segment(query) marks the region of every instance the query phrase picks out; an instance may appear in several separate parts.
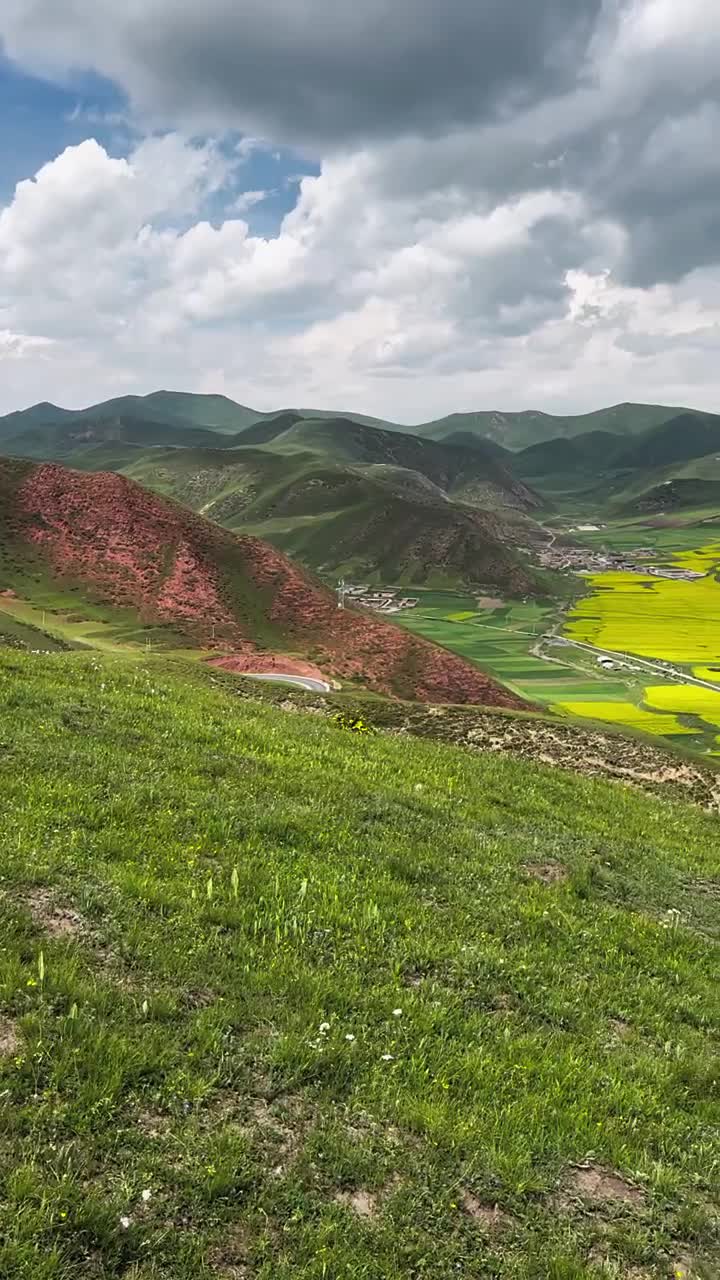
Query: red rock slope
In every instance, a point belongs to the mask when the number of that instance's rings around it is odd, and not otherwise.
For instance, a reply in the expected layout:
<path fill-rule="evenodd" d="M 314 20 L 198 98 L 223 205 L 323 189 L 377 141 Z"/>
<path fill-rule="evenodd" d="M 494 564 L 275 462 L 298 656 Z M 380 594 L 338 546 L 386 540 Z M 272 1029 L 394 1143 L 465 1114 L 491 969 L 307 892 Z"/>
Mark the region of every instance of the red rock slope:
<path fill-rule="evenodd" d="M 478 703 L 519 708 L 527 705 L 460 658 L 361 610 L 338 611 L 334 594 L 269 544 L 252 537 L 235 535 L 116 474 L 75 472 L 54 464 L 26 466 L 10 485 L 7 463 L 4 487 L 0 468 L 0 489 L 5 507 L 1 536 L 40 555 L 56 578 L 80 585 L 85 594 L 113 606 L 135 609 L 144 623 L 170 623 L 194 641 L 231 657 L 222 664 L 237 670 L 259 670 L 282 667 L 276 655 L 286 654 L 308 659 L 324 674 L 357 681 L 378 692 L 430 702 Z"/>

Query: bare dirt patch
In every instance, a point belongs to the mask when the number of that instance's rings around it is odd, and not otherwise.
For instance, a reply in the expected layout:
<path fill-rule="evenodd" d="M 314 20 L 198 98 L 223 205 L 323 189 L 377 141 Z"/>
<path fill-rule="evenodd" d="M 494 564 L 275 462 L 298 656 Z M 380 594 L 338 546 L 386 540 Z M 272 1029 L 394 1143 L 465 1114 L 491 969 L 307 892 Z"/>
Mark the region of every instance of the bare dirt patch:
<path fill-rule="evenodd" d="M 705 879 L 695 879 L 687 882 L 686 887 L 698 893 L 720 901 L 720 881 Z"/>
<path fill-rule="evenodd" d="M 618 1045 L 628 1039 L 632 1034 L 632 1026 L 625 1020 L 618 1018 L 611 1018 L 609 1022 L 609 1033 L 608 1040 L 610 1046 Z"/>
<path fill-rule="evenodd" d="M 244 1224 L 236 1223 L 230 1229 L 223 1243 L 211 1250 L 208 1260 L 214 1273 L 225 1280 L 243 1280 L 251 1275 L 247 1263 L 249 1255 L 249 1240 L 248 1231 Z"/>
<path fill-rule="evenodd" d="M 148 1138 L 157 1139 L 165 1137 L 170 1132 L 172 1125 L 171 1118 L 163 1112 L 148 1109 L 143 1109 L 137 1117 L 137 1126 Z"/>
<path fill-rule="evenodd" d="M 464 1190 L 460 1198 L 460 1203 L 463 1210 L 473 1221 L 486 1231 L 491 1232 L 502 1230 L 512 1225 L 513 1220 L 511 1216 L 500 1209 L 497 1204 L 492 1205 L 481 1201 L 470 1191 Z"/>
<path fill-rule="evenodd" d="M 75 910 L 57 901 L 49 890 L 42 888 L 35 888 L 26 896 L 25 901 L 35 925 L 43 930 L 53 939 L 66 940 L 89 934 L 90 930 L 87 921 Z"/>
<path fill-rule="evenodd" d="M 359 1218 L 371 1219 L 376 1217 L 378 1213 L 378 1202 L 376 1196 L 365 1190 L 360 1189 L 350 1192 L 338 1192 L 334 1197 L 336 1203 L 340 1204 L 354 1212 Z"/>
<path fill-rule="evenodd" d="M 265 1098 L 253 1098 L 248 1109 L 244 1109 L 238 1118 L 241 1126 L 268 1147 L 269 1158 L 272 1162 L 271 1177 L 280 1178 L 284 1176 L 299 1154 L 304 1139 L 312 1120 L 312 1111 L 304 1099 L 294 1095 L 287 1095 L 271 1104 Z"/>
<path fill-rule="evenodd" d="M 21 1039 L 19 1031 L 15 1024 L 11 1021 L 0 1017 L 0 1057 L 11 1057 L 18 1053 L 21 1047 Z"/>
<path fill-rule="evenodd" d="M 576 1166 L 572 1171 L 568 1186 L 573 1194 L 593 1203 L 623 1202 L 636 1205 L 643 1203 L 643 1192 L 615 1173 L 593 1164 Z"/>
<path fill-rule="evenodd" d="M 568 878 L 568 871 L 562 864 L 552 861 L 525 864 L 525 870 L 528 876 L 538 880 L 547 885 L 553 885 L 565 883 Z"/>

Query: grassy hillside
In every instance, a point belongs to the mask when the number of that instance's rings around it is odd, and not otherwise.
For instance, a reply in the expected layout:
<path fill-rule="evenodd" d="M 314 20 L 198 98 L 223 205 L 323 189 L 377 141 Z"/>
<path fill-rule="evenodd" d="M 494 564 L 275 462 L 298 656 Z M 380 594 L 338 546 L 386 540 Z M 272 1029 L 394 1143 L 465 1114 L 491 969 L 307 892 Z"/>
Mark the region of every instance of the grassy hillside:
<path fill-rule="evenodd" d="M 82 612 L 84 603 L 99 604 L 134 621 L 135 627 L 169 628 L 173 648 L 179 635 L 189 645 L 228 656 L 237 670 L 268 670 L 276 660 L 287 659 L 286 670 L 293 671 L 292 658 L 310 660 L 324 677 L 354 680 L 378 692 L 431 701 L 521 705 L 521 700 L 488 680 L 476 668 L 444 650 L 408 637 L 406 632 L 368 614 L 350 609 L 338 610 L 335 595 L 266 542 L 235 534 L 114 474 L 73 472 L 54 464 L 0 463 L 0 590 L 33 605 L 57 589 Z"/>
<path fill-rule="evenodd" d="M 224 438 L 215 430 L 142 418 L 127 412 L 113 415 L 98 414 L 57 424 L 28 427 L 6 438 L 0 437 L 3 449 L 15 456 L 62 462 L 91 469 L 94 458 L 105 451 L 110 459 L 117 455 L 122 460 L 129 450 L 138 448 L 153 449 L 159 447 L 189 448 L 194 447 L 217 447 Z"/>
<path fill-rule="evenodd" d="M 621 511 L 642 513 L 669 512 L 697 508 L 714 508 L 720 510 L 720 458 L 715 453 L 686 463 L 660 468 L 650 474 L 643 472 L 615 499 L 616 505 Z"/>
<path fill-rule="evenodd" d="M 514 473 L 555 502 L 562 502 L 563 498 L 581 497 L 599 508 L 605 507 L 609 511 L 648 511 L 712 505 L 720 495 L 717 482 L 720 477 L 720 416 L 686 412 L 632 437 L 597 430 L 568 440 L 560 437 L 533 445 L 515 454 L 511 460 Z"/>
<path fill-rule="evenodd" d="M 539 533 L 531 521 L 490 514 L 487 508 L 528 514 L 539 510 L 543 500 L 510 471 L 497 447 L 477 441 L 465 445 L 437 443 L 343 419 L 304 419 L 292 412 L 267 417 L 241 432 L 222 436 L 218 431 L 135 417 L 127 411 L 114 417 L 87 417 L 58 425 L 30 427 L 10 439 L 9 448 L 19 456 L 54 459 L 87 470 L 110 469 L 119 471 L 229 527 L 268 538 L 276 546 L 300 557 L 308 566 L 402 584 L 478 584 L 521 595 L 537 589 L 536 577 L 514 552 L 513 544 L 530 542 Z M 143 399 L 168 413 L 174 404 L 159 394 Z"/>
<path fill-rule="evenodd" d="M 41 659 L 0 652 L 1 721 L 5 813 L 0 842 L 2 949 L 0 957 L 0 1273 L 16 1280 L 150 1280 L 326 1280 L 330 1278 L 563 1280 L 716 1275 L 719 1217 L 717 919 L 714 896 L 720 876 L 715 820 L 699 810 L 491 754 L 478 757 L 428 743 L 349 733 L 314 716 L 288 715 L 141 663 L 63 655 Z"/>
<path fill-rule="evenodd" d="M 676 407 L 625 403 L 580 415 L 553 415 L 534 410 L 507 412 L 493 410 L 457 413 L 417 425 L 396 423 L 357 413 L 318 409 L 278 410 L 268 414 L 239 404 L 224 396 L 158 391 L 145 396 L 122 396 L 78 410 L 69 410 L 45 403 L 0 418 L 0 440 L 5 440 L 28 428 L 64 423 L 85 418 L 106 419 L 121 415 L 178 426 L 209 428 L 231 434 L 248 429 L 266 419 L 290 415 L 315 421 L 332 420 L 349 422 L 382 430 L 440 440 L 456 435 L 487 439 L 513 451 L 530 445 L 558 437 L 569 438 L 588 432 L 603 431 L 634 437 L 682 414 L 707 417 L 698 411 Z"/>
<path fill-rule="evenodd" d="M 232 433 L 240 431 L 265 416 L 259 412 L 238 404 L 224 396 L 158 391 L 145 396 L 131 395 L 118 397 L 78 410 L 68 410 L 46 403 L 15 412 L 0 418 L 0 440 L 5 441 L 39 427 L 66 426 L 87 421 L 105 422 L 120 419 L 188 428 L 199 427 Z"/>
<path fill-rule="evenodd" d="M 545 587 L 514 547 L 537 536 L 537 527 L 520 512 L 482 510 L 450 501 L 440 482 L 496 506 L 503 499 L 520 502 L 527 490 L 510 480 L 515 492 L 499 488 L 496 466 L 473 457 L 472 451 L 427 447 L 427 456 L 413 457 L 423 446 L 409 437 L 406 450 L 389 447 L 366 450 L 363 463 L 348 461 L 362 451 L 348 440 L 345 463 L 331 463 L 315 433 L 318 424 L 301 424 L 256 447 L 221 451 L 152 451 L 127 468 L 127 473 L 148 487 L 172 496 L 231 529 L 260 536 L 314 568 L 400 584 L 461 582 L 492 586 L 512 594 L 528 594 Z M 396 452 L 408 466 L 369 459 L 392 458 Z M 341 433 L 334 431 L 328 444 L 336 443 Z M 410 469 L 412 460 L 425 470 Z M 471 455 L 466 471 L 464 453 Z"/>
<path fill-rule="evenodd" d="M 237 442 L 242 445 L 260 445 L 289 456 L 298 452 L 316 455 L 322 462 L 359 467 L 389 466 L 419 473 L 452 496 L 467 499 L 476 498 L 485 505 L 512 505 L 519 509 L 532 510 L 541 507 L 541 500 L 529 487 L 517 479 L 494 447 L 477 440 L 468 445 L 440 443 L 424 440 L 418 436 L 380 429 L 347 419 L 302 419 L 289 412 L 267 420 L 244 432 Z"/>
<path fill-rule="evenodd" d="M 658 426 L 683 413 L 694 416 L 698 411 L 655 405 L 626 403 L 580 415 L 552 415 L 534 410 L 511 412 L 488 411 L 456 414 L 408 429 L 433 439 L 443 439 L 457 432 L 462 432 L 489 438 L 510 449 L 520 450 L 532 445 L 559 438 L 570 438 L 590 432 L 609 432 L 625 436 L 634 436 Z"/>

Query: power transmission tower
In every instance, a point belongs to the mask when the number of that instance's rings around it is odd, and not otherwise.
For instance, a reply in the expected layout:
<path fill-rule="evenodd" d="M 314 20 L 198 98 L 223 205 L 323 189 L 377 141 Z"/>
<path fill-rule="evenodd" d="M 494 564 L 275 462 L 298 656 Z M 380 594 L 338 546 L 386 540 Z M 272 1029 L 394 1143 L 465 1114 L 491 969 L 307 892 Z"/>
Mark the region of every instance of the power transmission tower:
<path fill-rule="evenodd" d="M 337 591 L 338 601 L 338 609 L 345 609 L 345 599 L 347 590 L 344 578 L 341 578 L 338 583 Z"/>

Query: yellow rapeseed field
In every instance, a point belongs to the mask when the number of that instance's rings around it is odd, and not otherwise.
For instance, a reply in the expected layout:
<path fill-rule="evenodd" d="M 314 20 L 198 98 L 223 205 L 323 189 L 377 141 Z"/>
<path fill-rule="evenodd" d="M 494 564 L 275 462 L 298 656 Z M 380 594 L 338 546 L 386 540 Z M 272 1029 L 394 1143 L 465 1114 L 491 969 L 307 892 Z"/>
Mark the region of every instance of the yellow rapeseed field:
<path fill-rule="evenodd" d="M 558 703 L 554 709 L 589 718 L 610 722 L 629 728 L 661 736 L 673 736 L 683 734 L 691 734 L 695 731 L 683 725 L 675 715 L 655 713 L 643 709 L 629 702 L 607 700 L 592 702 L 576 701 Z"/>
<path fill-rule="evenodd" d="M 720 727 L 720 691 L 716 692 L 694 685 L 664 685 L 647 687 L 644 692 L 644 702 L 649 707 L 676 713 L 685 713 L 698 716 L 712 726 Z"/>
<path fill-rule="evenodd" d="M 720 664 L 713 667 L 693 667 L 693 673 L 697 678 L 709 681 L 720 687 Z"/>
<path fill-rule="evenodd" d="M 580 601 L 569 617 L 566 633 L 569 637 L 613 651 L 631 653 L 643 657 L 661 659 L 683 665 L 720 665 L 720 582 L 712 575 L 693 581 L 656 578 L 652 576 L 626 573 L 608 573 L 594 576 L 589 580 L 594 589 L 591 595 Z M 700 559 L 702 553 L 696 552 L 678 559 L 688 559 L 692 555 Z M 712 564 L 717 563 L 718 555 L 715 551 Z"/>

